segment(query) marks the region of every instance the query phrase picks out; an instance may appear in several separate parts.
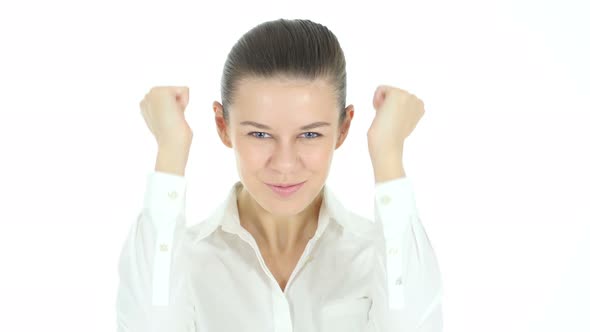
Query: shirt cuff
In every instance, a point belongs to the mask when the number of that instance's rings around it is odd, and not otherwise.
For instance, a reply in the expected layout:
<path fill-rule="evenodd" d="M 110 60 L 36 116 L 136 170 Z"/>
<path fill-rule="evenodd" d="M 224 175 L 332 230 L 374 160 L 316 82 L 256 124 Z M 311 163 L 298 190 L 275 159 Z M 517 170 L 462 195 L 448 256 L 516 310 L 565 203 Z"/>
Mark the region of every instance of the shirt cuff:
<path fill-rule="evenodd" d="M 385 241 L 385 256 L 387 268 L 387 285 L 389 296 L 389 308 L 398 310 L 404 307 L 406 303 L 405 294 L 405 282 L 404 278 L 406 266 L 404 260 L 407 241 L 407 233 L 408 229 L 411 225 L 412 219 L 417 213 L 413 189 L 411 182 L 408 177 L 402 177 L 391 180 L 376 183 L 375 188 L 375 217 L 377 222 L 381 224 Z"/>
<path fill-rule="evenodd" d="M 147 186 L 144 198 L 144 207 L 154 224 L 157 231 L 170 228 L 174 225 L 178 216 L 185 213 L 186 191 L 186 179 L 182 176 L 170 173 L 155 171 L 147 175 Z"/>
<path fill-rule="evenodd" d="M 415 199 L 413 187 L 410 179 L 406 177 L 402 177 L 382 182 L 375 183 L 375 208 L 377 213 L 376 218 L 383 223 L 384 230 L 386 238 L 401 234 L 409 224 L 412 218 L 418 215 Z"/>

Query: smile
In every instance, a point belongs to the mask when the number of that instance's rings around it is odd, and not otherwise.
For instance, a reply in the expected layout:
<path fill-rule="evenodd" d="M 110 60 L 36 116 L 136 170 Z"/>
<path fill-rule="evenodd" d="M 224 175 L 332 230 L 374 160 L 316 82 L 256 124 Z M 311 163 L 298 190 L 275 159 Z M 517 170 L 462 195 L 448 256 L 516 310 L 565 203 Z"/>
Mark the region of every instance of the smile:
<path fill-rule="evenodd" d="M 282 197 L 288 197 L 295 193 L 296 192 L 302 187 L 305 182 L 301 183 L 287 186 L 282 186 L 267 184 L 275 193 Z"/>

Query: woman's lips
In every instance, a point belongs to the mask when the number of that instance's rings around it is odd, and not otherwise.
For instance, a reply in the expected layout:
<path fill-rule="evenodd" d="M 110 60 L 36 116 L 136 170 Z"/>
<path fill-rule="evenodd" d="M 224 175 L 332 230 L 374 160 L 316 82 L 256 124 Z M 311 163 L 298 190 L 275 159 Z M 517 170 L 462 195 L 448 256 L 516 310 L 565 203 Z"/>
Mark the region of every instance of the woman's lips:
<path fill-rule="evenodd" d="M 283 197 L 287 197 L 293 194 L 299 190 L 305 182 L 285 187 L 269 184 L 267 184 L 274 192 Z"/>

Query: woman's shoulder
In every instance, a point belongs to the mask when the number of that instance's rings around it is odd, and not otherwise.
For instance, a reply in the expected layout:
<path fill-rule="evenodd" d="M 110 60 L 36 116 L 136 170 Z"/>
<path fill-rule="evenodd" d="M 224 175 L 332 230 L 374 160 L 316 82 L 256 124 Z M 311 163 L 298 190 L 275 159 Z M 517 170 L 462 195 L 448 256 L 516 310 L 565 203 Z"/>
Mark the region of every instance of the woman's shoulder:
<path fill-rule="evenodd" d="M 372 241 L 380 234 L 380 229 L 379 225 L 375 223 L 372 219 L 368 218 L 348 209 L 344 209 L 339 215 L 335 217 L 336 221 L 341 225 L 344 231 L 352 234 L 362 239 Z"/>
<path fill-rule="evenodd" d="M 211 217 L 204 219 L 189 226 L 185 229 L 185 240 L 189 243 L 196 243 L 205 238 L 212 233 L 216 229 L 216 225 L 212 223 Z"/>

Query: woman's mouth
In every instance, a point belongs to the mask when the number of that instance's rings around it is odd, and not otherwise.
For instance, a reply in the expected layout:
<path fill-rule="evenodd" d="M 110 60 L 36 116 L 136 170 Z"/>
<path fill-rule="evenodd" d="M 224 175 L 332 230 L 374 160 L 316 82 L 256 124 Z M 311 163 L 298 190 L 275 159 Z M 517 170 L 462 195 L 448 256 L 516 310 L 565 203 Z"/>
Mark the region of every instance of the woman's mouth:
<path fill-rule="evenodd" d="M 288 197 L 295 193 L 296 192 L 302 187 L 305 182 L 301 182 L 301 183 L 290 185 L 277 185 L 267 184 L 273 191 L 274 192 L 282 197 Z"/>

